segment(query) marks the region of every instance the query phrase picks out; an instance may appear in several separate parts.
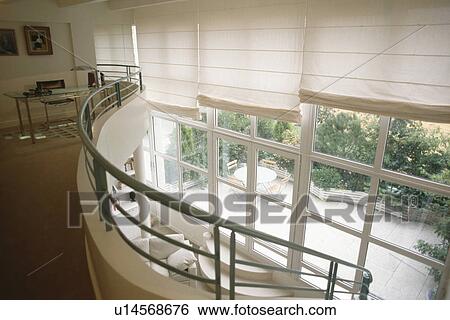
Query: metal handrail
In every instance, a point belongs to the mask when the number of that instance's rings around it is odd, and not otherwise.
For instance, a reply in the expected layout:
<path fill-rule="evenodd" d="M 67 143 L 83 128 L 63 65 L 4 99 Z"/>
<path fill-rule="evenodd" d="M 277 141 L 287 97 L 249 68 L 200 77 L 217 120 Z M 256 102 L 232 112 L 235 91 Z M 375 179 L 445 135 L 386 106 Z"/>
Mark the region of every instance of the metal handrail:
<path fill-rule="evenodd" d="M 113 225 L 117 229 L 120 235 L 128 245 L 142 256 L 174 272 L 193 278 L 185 273 L 159 261 L 135 246 L 121 232 L 110 212 L 110 200 L 125 217 L 142 230 L 175 245 L 215 259 L 215 281 L 206 281 L 200 277 L 194 277 L 197 281 L 214 282 L 216 286 L 216 298 L 221 299 L 220 266 L 220 238 L 219 227 L 231 230 L 230 257 L 230 298 L 234 299 L 234 287 L 239 286 L 251 286 L 251 283 L 235 282 L 235 264 L 247 264 L 247 262 L 235 259 L 235 233 L 237 233 L 287 247 L 293 250 L 309 254 L 330 261 L 330 271 L 328 276 L 321 276 L 328 279 L 327 290 L 315 290 L 319 292 L 325 292 L 328 299 L 333 298 L 334 286 L 337 280 L 337 265 L 343 265 L 361 271 L 363 276 L 363 282 L 353 282 L 361 285 L 360 298 L 367 299 L 369 285 L 372 281 L 372 275 L 368 269 L 349 262 L 297 244 L 270 235 L 238 224 L 229 220 L 218 217 L 189 204 L 168 194 L 159 191 L 133 178 L 107 160 L 97 149 L 93 141 L 93 134 L 92 130 L 94 121 L 114 107 L 120 108 L 122 104 L 121 91 L 125 90 L 119 86 L 122 82 L 127 84 L 126 90 L 130 91 L 126 98 L 143 90 L 141 70 L 139 66 L 114 64 L 101 64 L 97 66 L 106 66 L 125 67 L 127 75 L 118 79 L 104 84 L 89 95 L 84 102 L 78 115 L 78 127 L 85 154 L 89 153 L 92 158 L 92 166 L 86 158 L 86 163 L 89 167 L 88 174 L 93 172 L 95 179 L 95 191 L 100 192 L 99 203 L 101 218 L 108 221 L 107 230 L 111 230 Z M 138 193 L 143 194 L 148 198 L 183 214 L 200 220 L 207 223 L 214 225 L 214 239 L 215 253 L 208 256 L 206 252 L 198 249 L 192 250 L 185 244 L 167 237 L 146 226 L 139 224 L 139 221 L 127 214 L 125 210 L 118 205 L 109 193 L 106 181 L 106 172 Z M 116 94 L 107 95 L 116 100 L 108 105 L 96 116 L 94 111 L 102 104 L 106 102 L 104 98 L 94 106 L 94 99 L 97 95 L 113 88 Z M 271 269 L 283 272 L 298 274 L 302 272 L 286 268 L 279 268 L 257 263 L 251 263 L 258 267 Z M 254 284 L 254 287 L 278 287 L 278 286 Z M 290 290 L 289 286 L 283 287 Z M 133 83 L 134 79 L 138 83 Z"/>

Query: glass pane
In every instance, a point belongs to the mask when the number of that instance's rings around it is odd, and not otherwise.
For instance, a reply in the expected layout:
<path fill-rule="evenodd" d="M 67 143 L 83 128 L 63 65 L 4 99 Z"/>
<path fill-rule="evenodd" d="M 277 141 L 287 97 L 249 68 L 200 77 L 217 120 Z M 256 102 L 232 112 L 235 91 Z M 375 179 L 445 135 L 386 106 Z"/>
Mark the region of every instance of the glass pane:
<path fill-rule="evenodd" d="M 309 248 L 347 261 L 356 264 L 357 261 L 360 243 L 360 239 L 337 229 L 329 226 L 324 223 L 308 218 L 306 223 L 305 240 L 304 245 Z M 327 272 L 329 268 L 329 261 L 308 254 L 304 254 L 304 260 L 311 263 Z M 339 264 L 338 273 L 339 276 L 348 280 L 352 280 L 355 274 L 355 269 L 340 265 Z"/>
<path fill-rule="evenodd" d="M 221 202 L 222 212 L 221 217 L 243 225 L 246 224 L 247 209 L 247 199 L 244 192 L 226 183 L 218 181 L 218 198 Z"/>
<path fill-rule="evenodd" d="M 205 131 L 190 127 L 185 125 L 181 125 L 181 156 L 182 160 L 195 166 L 206 169 L 208 166 L 208 153 L 207 136 L 207 132 Z"/>
<path fill-rule="evenodd" d="M 369 164 L 373 164 L 376 150 L 379 131 L 379 116 L 369 114 L 347 111 L 331 108 L 319 107 L 317 112 L 316 127 L 314 141 L 314 149 L 315 151 L 350 160 Z"/>
<path fill-rule="evenodd" d="M 429 267 L 421 263 L 384 248 L 373 244 L 369 244 L 368 252 L 365 267 L 371 271 L 373 276 L 373 281 L 370 286 L 369 292 L 384 299 L 427 299 L 432 298 L 437 287 L 440 276 L 434 277 Z"/>
<path fill-rule="evenodd" d="M 388 136 L 384 158 L 384 167 L 387 169 L 427 179 L 445 184 L 450 185 L 450 124 L 442 124 L 408 120 L 392 119 Z"/>
<path fill-rule="evenodd" d="M 171 192 L 177 192 L 178 190 L 179 175 L 178 170 L 178 166 L 176 161 L 165 159 L 159 156 L 156 156 L 157 176 L 157 183 L 158 187 L 166 191 Z"/>
<path fill-rule="evenodd" d="M 219 176 L 225 178 L 232 183 L 242 187 L 245 187 L 247 184 L 247 147 L 243 145 L 225 140 L 221 138 L 218 139 L 219 153 Z"/>
<path fill-rule="evenodd" d="M 183 192 L 184 198 L 188 197 L 188 202 L 209 213 L 208 190 L 208 180 L 207 175 L 191 170 L 182 167 L 183 173 Z M 192 201 L 196 195 L 200 199 L 202 200 Z"/>
<path fill-rule="evenodd" d="M 257 117 L 257 136 L 264 139 L 270 140 L 289 145 L 295 146 L 299 146 L 300 142 L 300 125 L 288 122 L 270 119 L 262 118 Z"/>
<path fill-rule="evenodd" d="M 244 114 L 219 110 L 217 110 L 217 123 L 219 127 L 235 131 L 240 133 L 250 135 L 250 116 Z"/>
<path fill-rule="evenodd" d="M 430 255 L 436 259 L 444 261 L 448 249 L 448 245 L 450 238 L 450 198 L 408 187 L 383 181 L 379 185 L 377 204 L 371 233 L 375 236 L 395 244 L 426 255 Z"/>
<path fill-rule="evenodd" d="M 257 209 L 258 216 L 255 220 L 255 229 L 257 230 L 285 240 L 289 240 L 290 226 L 291 209 L 281 206 L 262 197 L 258 196 L 256 201 Z M 270 243 L 271 246 L 275 246 L 280 250 L 287 252 L 287 248 L 286 247 Z"/>
<path fill-rule="evenodd" d="M 247 213 L 248 209 L 247 204 L 248 201 L 246 197 L 244 192 L 228 184 L 218 181 L 218 192 L 217 196 L 220 202 L 221 206 L 221 218 L 227 219 L 233 222 L 245 225 L 247 220 Z M 241 242 L 245 242 L 245 237 L 239 234 L 236 234 L 236 239 Z M 230 235 L 231 231 L 225 228 L 220 228 L 225 234 Z"/>
<path fill-rule="evenodd" d="M 370 177 L 338 168 L 314 162 L 312 165 L 312 171 L 309 195 L 310 193 L 308 209 L 323 216 L 331 219 L 335 221 L 352 227 L 356 229 L 362 230 L 370 186 Z"/>
<path fill-rule="evenodd" d="M 283 266 L 287 266 L 287 258 L 284 256 L 260 244 L 255 242 L 253 245 L 254 250 L 262 254 L 272 260 Z"/>
<path fill-rule="evenodd" d="M 275 153 L 259 150 L 258 155 L 257 177 L 256 188 L 257 192 L 266 194 L 281 201 L 292 204 L 293 186 L 294 181 L 293 177 L 294 171 L 295 161 Z"/>
<path fill-rule="evenodd" d="M 154 118 L 155 148 L 159 152 L 175 157 L 176 157 L 177 153 L 177 142 L 176 123 L 172 121 L 167 120 L 155 117 Z"/>
<path fill-rule="evenodd" d="M 144 151 L 145 171 L 145 177 L 147 182 L 152 183 L 152 178 L 151 161 L 150 152 L 146 151 Z"/>

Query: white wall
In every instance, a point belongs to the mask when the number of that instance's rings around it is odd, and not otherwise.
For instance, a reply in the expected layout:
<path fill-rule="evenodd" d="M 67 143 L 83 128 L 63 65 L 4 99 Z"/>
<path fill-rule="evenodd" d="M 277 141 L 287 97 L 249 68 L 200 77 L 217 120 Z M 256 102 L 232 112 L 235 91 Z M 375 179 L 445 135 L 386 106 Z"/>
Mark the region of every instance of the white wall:
<path fill-rule="evenodd" d="M 28 87 L 33 86 L 36 80 L 57 79 L 64 78 L 68 84 L 87 84 L 87 72 L 69 72 L 74 65 L 84 65 L 88 64 L 95 65 L 96 61 L 94 39 L 94 28 L 96 24 L 132 24 L 132 11 L 111 11 L 105 3 L 88 4 L 62 8 L 58 7 L 55 0 L 23 0 L 15 2 L 0 4 L 0 28 L 16 28 L 16 37 L 19 48 L 19 56 L 0 56 L 0 128 L 10 127 L 18 125 L 14 101 L 3 96 L 4 91 L 22 91 Z M 53 45 L 54 55 L 50 56 L 28 56 L 24 44 L 23 25 L 28 24 L 50 26 L 52 38 L 55 42 Z M 38 105 L 32 105 L 34 117 L 38 121 L 43 120 L 43 108 Z M 60 44 L 71 50 L 67 52 L 56 44 Z M 74 108 L 72 107 L 67 111 L 74 112 Z"/>
<path fill-rule="evenodd" d="M 16 91 L 22 92 L 26 89 L 34 87 L 36 80 L 64 79 L 67 87 L 76 86 L 76 73 L 69 71 L 74 65 L 74 57 L 68 52 L 73 52 L 71 29 L 69 23 L 60 23 L 48 22 L 44 23 L 29 21 L 24 22 L 14 21 L 0 21 L 0 28 L 15 29 L 16 38 L 19 56 L 0 56 L 0 87 L 1 93 L 5 92 Z M 23 27 L 26 25 L 35 26 L 46 26 L 50 28 L 53 45 L 53 55 L 29 56 L 27 53 Z M 13 101 L 2 94 L 0 97 L 0 126 L 7 127 L 15 125 L 17 116 Z M 40 102 L 36 102 L 31 109 L 33 118 L 41 119 L 44 115 L 42 106 L 38 106 Z M 56 113 L 61 114 L 69 114 L 75 110 L 72 104 L 58 109 Z"/>

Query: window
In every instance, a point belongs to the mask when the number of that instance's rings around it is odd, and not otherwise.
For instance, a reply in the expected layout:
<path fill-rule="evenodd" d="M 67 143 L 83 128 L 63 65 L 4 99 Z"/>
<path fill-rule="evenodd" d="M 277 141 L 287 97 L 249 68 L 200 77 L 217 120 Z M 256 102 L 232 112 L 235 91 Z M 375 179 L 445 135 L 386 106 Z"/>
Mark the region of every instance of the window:
<path fill-rule="evenodd" d="M 155 150 L 163 154 L 172 156 L 176 158 L 177 152 L 177 141 L 176 122 L 160 118 L 154 117 L 154 129 L 155 137 L 154 135 L 155 146 Z"/>
<path fill-rule="evenodd" d="M 424 264 L 389 250 L 373 244 L 369 244 L 366 266 L 373 274 L 373 282 L 370 287 L 370 292 L 385 299 L 428 299 L 432 298 L 437 288 L 437 281 L 439 277 L 435 279 L 429 268 Z"/>
<path fill-rule="evenodd" d="M 288 122 L 258 117 L 257 120 L 257 136 L 264 139 L 274 141 L 288 145 L 295 146 L 299 146 L 300 142 L 300 126 L 296 124 Z"/>
<path fill-rule="evenodd" d="M 374 115 L 367 114 L 322 107 L 317 107 L 316 126 L 314 144 L 315 151 L 346 159 L 360 162 L 371 165 L 374 161 L 378 138 L 379 128 L 379 117 Z"/>
<path fill-rule="evenodd" d="M 201 196 L 201 200 L 197 200 L 197 197 L 195 202 L 189 201 L 190 203 L 207 212 L 209 212 L 209 204 L 207 195 L 208 193 L 208 179 L 206 174 L 184 168 L 182 168 L 183 190 L 183 194 L 184 198 L 193 199 L 192 197 Z"/>
<path fill-rule="evenodd" d="M 218 190 L 217 197 L 221 202 L 220 206 L 221 208 L 221 218 L 227 219 L 233 222 L 243 225 L 247 225 L 248 209 L 248 199 L 245 195 L 244 191 L 233 186 L 227 183 L 219 181 L 218 182 Z M 240 234 L 236 234 L 236 240 L 243 243 L 245 242 L 245 237 Z M 232 234 L 230 230 L 225 228 L 221 228 L 221 231 L 228 235 Z M 232 205 L 228 204 L 232 201 Z"/>
<path fill-rule="evenodd" d="M 180 125 L 181 129 L 181 160 L 197 167 L 205 169 L 208 167 L 208 156 L 207 135 L 206 131 L 198 129 L 185 125 Z"/>
<path fill-rule="evenodd" d="M 308 218 L 306 223 L 305 240 L 304 245 L 309 248 L 337 257 L 355 264 L 357 263 L 360 241 L 360 239 L 345 232 L 344 232 L 318 221 Z M 304 254 L 305 261 L 309 262 L 320 268 L 324 271 L 327 271 L 329 267 L 329 261 L 308 254 Z M 340 265 L 338 269 L 338 275 L 343 278 L 351 280 L 355 277 L 355 269 Z"/>
<path fill-rule="evenodd" d="M 424 298 L 433 296 L 447 254 L 450 237 L 448 233 L 450 197 L 449 180 L 449 126 L 396 119 L 317 106 L 306 106 L 311 109 L 312 121 L 303 127 L 304 144 L 300 152 L 300 126 L 286 122 L 219 110 L 215 110 L 216 117 L 203 117 L 204 122 L 175 116 L 169 119 L 151 114 L 155 140 L 144 140 L 147 180 L 166 192 L 182 191 L 182 196 L 194 206 L 209 212 L 210 208 L 206 194 L 216 194 L 220 202 L 221 217 L 284 240 L 295 239 L 297 244 L 337 257 L 355 264 L 362 261 L 375 277 L 370 291 L 381 298 Z M 274 263 L 321 274 L 328 273 L 329 261 L 303 253 L 303 261 L 292 259 L 286 247 L 253 238 L 248 238 L 237 232 L 236 237 L 240 249 Z M 309 194 L 304 224 L 290 225 L 292 212 L 305 193 Z M 352 281 L 361 281 L 355 269 L 340 265 L 338 269 L 339 277 Z M 377 189 L 376 204 L 369 203 L 369 191 Z M 302 162 L 309 172 L 300 172 L 300 156 Z M 230 236 L 229 229 L 221 228 L 222 235 Z M 376 146 L 386 142 L 385 150 Z M 191 197 L 199 194 L 206 196 L 198 199 Z M 210 150 L 214 144 L 217 150 Z"/>
<path fill-rule="evenodd" d="M 370 185 L 370 178 L 363 175 L 323 164 L 314 162 L 312 166 L 311 182 L 309 191 L 310 197 L 310 202 L 308 205 L 308 209 L 325 217 L 335 221 L 352 227 L 356 229 L 362 230 Z"/>
<path fill-rule="evenodd" d="M 243 134 L 250 135 L 250 116 L 240 113 L 217 110 L 217 121 L 218 127 L 238 132 Z"/>
<path fill-rule="evenodd" d="M 277 153 L 260 150 L 258 152 L 258 159 L 256 183 L 256 191 L 283 202 L 292 204 L 293 186 L 294 179 L 293 178 L 295 161 Z"/>
<path fill-rule="evenodd" d="M 247 186 L 247 146 L 220 138 L 218 139 L 219 153 L 219 176 L 224 178 L 230 182 L 236 185 L 243 187 Z"/>
<path fill-rule="evenodd" d="M 169 192 L 177 192 L 179 189 L 178 185 L 179 181 L 179 176 L 177 162 L 173 160 L 167 159 L 156 155 L 157 180 L 157 186 L 162 189 Z"/>
<path fill-rule="evenodd" d="M 450 238 L 449 230 L 445 233 L 434 232 L 441 229 L 444 231 L 450 208 L 450 198 L 441 196 L 409 187 L 383 181 L 379 185 L 378 195 L 379 195 L 372 228 L 372 234 L 377 237 L 405 248 L 425 254 L 430 253 L 427 247 L 437 245 Z M 444 261 L 446 256 L 436 256 L 434 258 Z M 442 248 L 445 253 L 448 248 Z"/>
<path fill-rule="evenodd" d="M 445 184 L 450 186 L 450 124 L 436 124 L 419 121 L 392 119 L 390 125 L 384 158 L 384 168 L 395 171 Z"/>
<path fill-rule="evenodd" d="M 258 196 L 256 201 L 257 205 L 257 217 L 255 220 L 255 229 L 266 233 L 284 240 L 289 240 L 290 226 L 291 209 L 282 206 L 276 203 L 270 201 L 264 197 Z M 269 244 L 269 246 L 273 246 L 287 255 L 287 249 L 286 247 L 274 244 Z"/>

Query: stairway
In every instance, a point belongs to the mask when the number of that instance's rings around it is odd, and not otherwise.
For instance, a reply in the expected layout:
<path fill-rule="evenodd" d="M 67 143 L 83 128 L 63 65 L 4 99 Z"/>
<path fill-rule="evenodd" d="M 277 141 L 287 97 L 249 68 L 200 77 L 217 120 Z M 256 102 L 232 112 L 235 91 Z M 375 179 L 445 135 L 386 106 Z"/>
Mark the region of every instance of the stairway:
<path fill-rule="evenodd" d="M 272 284 L 276 285 L 272 278 L 272 271 L 260 268 L 244 265 L 236 264 L 235 271 L 235 282 L 243 282 L 261 284 Z M 243 298 L 253 297 L 256 298 L 273 298 L 292 297 L 293 295 L 292 291 L 283 289 L 262 288 L 242 287 L 235 287 L 235 292 L 237 299 L 240 295 Z M 227 294 L 230 287 L 229 268 L 230 254 L 229 247 L 227 243 L 222 242 L 220 247 L 221 263 L 221 280 L 222 294 Z M 199 268 L 202 276 L 212 279 L 215 279 L 215 266 L 213 260 L 203 256 L 199 255 Z M 214 253 L 214 239 L 205 239 L 204 247 L 202 249 L 211 253 Z M 255 261 L 249 256 L 236 252 L 236 259 L 239 259 L 249 261 Z M 209 287 L 214 290 L 214 284 L 210 284 Z"/>

